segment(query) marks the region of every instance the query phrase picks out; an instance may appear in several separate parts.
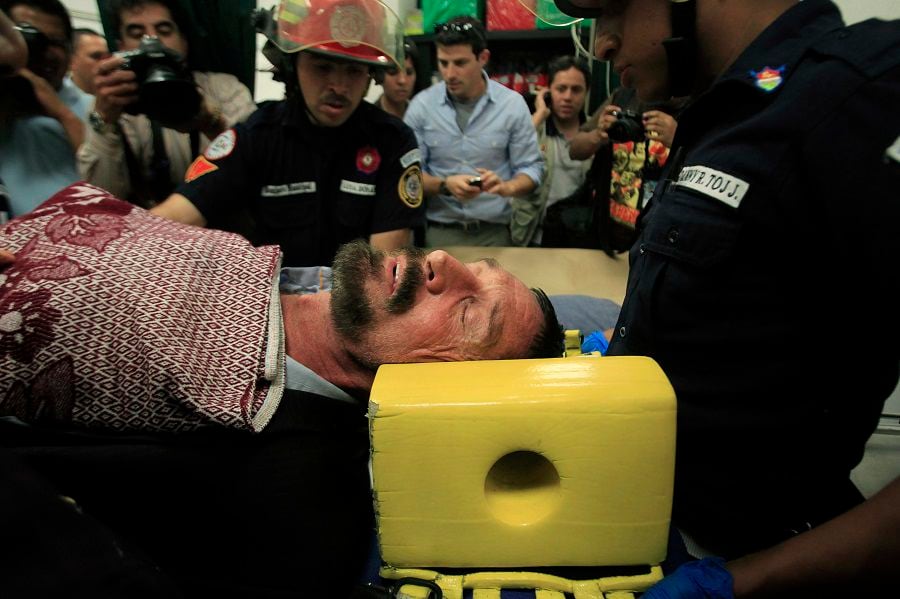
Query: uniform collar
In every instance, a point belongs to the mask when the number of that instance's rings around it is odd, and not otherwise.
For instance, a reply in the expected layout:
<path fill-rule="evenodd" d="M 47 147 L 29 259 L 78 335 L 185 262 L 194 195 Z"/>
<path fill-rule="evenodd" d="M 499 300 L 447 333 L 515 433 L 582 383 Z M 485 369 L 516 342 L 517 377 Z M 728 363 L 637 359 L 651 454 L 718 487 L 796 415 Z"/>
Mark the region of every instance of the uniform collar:
<path fill-rule="evenodd" d="M 771 24 L 751 43 L 718 81 L 713 85 L 715 87 L 727 81 L 736 81 L 756 88 L 762 93 L 766 94 L 774 92 L 792 75 L 795 67 L 810 47 L 826 33 L 844 26 L 839 9 L 829 0 L 805 0 L 794 5 Z M 759 84 L 759 76 L 766 68 L 778 73 L 780 80 L 776 79 L 770 82 L 778 84 L 769 92 Z"/>
<path fill-rule="evenodd" d="M 313 134 L 317 132 L 327 131 L 329 136 L 340 135 L 349 128 L 367 127 L 366 118 L 361 118 L 360 113 L 364 111 L 366 105 L 374 109 L 374 106 L 363 100 L 345 123 L 337 127 L 319 127 L 313 125 L 303 103 L 294 99 L 286 99 L 284 103 L 284 107 L 281 116 L 281 124 L 304 132 Z"/>

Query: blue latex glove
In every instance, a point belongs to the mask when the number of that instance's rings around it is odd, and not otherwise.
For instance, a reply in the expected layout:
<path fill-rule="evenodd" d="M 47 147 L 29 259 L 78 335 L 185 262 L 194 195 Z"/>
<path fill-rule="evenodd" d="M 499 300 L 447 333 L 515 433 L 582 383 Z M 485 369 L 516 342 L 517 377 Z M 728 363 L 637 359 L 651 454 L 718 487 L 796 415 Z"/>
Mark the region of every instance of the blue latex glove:
<path fill-rule="evenodd" d="M 712 557 L 684 564 L 651 588 L 641 596 L 641 599 L 734 599 L 733 590 L 733 579 L 722 558 Z"/>
<path fill-rule="evenodd" d="M 608 348 L 608 343 L 602 331 L 595 331 L 587 336 L 582 343 L 581 348 L 582 353 L 590 353 L 598 350 L 602 356 L 605 356 Z"/>

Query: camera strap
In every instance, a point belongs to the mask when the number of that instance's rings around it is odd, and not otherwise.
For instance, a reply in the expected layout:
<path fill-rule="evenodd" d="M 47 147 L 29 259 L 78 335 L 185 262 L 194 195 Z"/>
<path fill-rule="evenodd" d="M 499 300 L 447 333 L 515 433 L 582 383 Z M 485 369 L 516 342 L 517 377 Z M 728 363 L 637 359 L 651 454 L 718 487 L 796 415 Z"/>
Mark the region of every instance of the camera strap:
<path fill-rule="evenodd" d="M 151 129 L 153 152 L 150 163 L 150 190 L 156 203 L 166 198 L 174 188 L 175 184 L 171 179 L 170 161 L 165 147 L 162 124 L 155 120 L 151 120 Z"/>
<path fill-rule="evenodd" d="M 149 190 L 148 182 L 129 142 L 127 137 L 121 127 L 117 126 L 117 133 L 121 138 L 131 190 L 129 196 L 125 199 L 129 202 L 143 208 L 148 208 L 152 206 L 154 202 Z"/>
<path fill-rule="evenodd" d="M 173 182 L 170 177 L 171 166 L 164 143 L 163 126 L 157 120 L 151 120 L 153 143 L 153 155 L 150 169 L 152 178 L 151 182 L 157 201 L 162 201 L 173 191 L 178 182 Z M 196 129 L 189 132 L 190 158 L 193 159 L 199 155 L 200 135 Z"/>

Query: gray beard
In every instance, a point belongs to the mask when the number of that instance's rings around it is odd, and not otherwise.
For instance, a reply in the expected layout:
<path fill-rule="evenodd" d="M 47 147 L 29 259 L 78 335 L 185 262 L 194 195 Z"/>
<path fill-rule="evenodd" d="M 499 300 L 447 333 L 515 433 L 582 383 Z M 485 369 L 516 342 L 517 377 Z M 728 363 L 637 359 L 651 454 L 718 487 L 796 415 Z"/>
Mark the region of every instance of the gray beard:
<path fill-rule="evenodd" d="M 330 310 L 332 323 L 339 334 L 351 343 L 361 343 L 375 315 L 375 311 L 365 289 L 366 282 L 371 278 L 379 278 L 386 253 L 372 247 L 363 241 L 357 240 L 339 247 L 332 266 L 333 278 Z M 407 265 L 401 277 L 401 283 L 395 294 L 386 302 L 385 309 L 391 314 L 401 314 L 409 310 L 414 304 L 416 292 L 424 282 L 422 263 L 426 254 L 422 249 L 409 247 L 392 254 L 407 256 Z"/>

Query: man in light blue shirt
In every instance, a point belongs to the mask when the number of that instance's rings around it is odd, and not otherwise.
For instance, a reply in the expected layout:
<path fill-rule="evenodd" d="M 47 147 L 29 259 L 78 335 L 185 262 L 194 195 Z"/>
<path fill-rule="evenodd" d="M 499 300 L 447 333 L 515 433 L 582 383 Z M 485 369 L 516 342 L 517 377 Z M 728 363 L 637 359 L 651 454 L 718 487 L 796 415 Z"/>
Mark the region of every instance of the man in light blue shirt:
<path fill-rule="evenodd" d="M 435 26 L 438 64 L 443 80 L 413 98 L 404 119 L 415 132 L 421 153 L 428 222 L 426 245 L 433 248 L 454 245 L 512 245 L 509 232 L 510 210 L 509 198 L 527 195 L 541 182 L 543 164 L 529 110 L 521 95 L 489 79 L 484 69 L 489 57 L 483 25 L 476 18 L 463 16 Z"/>

